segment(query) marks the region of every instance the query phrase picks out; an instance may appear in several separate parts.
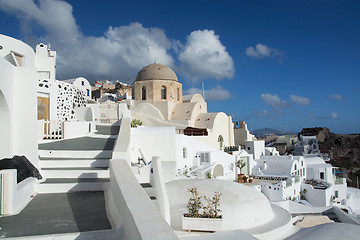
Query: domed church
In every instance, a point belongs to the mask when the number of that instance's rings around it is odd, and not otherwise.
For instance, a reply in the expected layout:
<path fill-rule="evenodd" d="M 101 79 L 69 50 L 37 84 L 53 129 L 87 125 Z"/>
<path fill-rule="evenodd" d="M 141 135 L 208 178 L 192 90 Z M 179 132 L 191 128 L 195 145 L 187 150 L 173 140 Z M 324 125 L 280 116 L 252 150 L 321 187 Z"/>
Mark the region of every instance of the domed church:
<path fill-rule="evenodd" d="M 182 96 L 182 84 L 173 70 L 166 66 L 156 62 L 145 67 L 138 72 L 136 79 L 132 85 L 133 95 L 133 100 L 130 104 L 132 118 L 141 120 L 144 126 L 174 126 L 178 133 L 195 136 L 203 136 L 198 139 L 204 142 L 215 148 L 223 150 L 224 146 L 230 146 L 234 145 L 234 136 L 232 118 L 221 112 L 213 113 L 207 113 L 207 104 L 204 99 L 200 94 L 186 95 Z"/>
<path fill-rule="evenodd" d="M 177 103 L 182 103 L 182 86 L 173 70 L 168 67 L 164 65 L 158 64 L 156 61 L 155 63 L 147 66 L 140 70 L 137 75 L 136 80 L 133 84 L 133 96 L 135 100 L 139 100 L 152 102 L 159 101 L 169 101 Z"/>

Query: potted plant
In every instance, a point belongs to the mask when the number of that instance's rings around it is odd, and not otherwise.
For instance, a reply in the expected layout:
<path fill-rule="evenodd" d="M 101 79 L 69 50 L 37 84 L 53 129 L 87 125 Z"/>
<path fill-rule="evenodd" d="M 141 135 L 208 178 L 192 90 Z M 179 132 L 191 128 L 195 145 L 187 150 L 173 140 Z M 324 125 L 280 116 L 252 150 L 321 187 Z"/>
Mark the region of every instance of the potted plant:
<path fill-rule="evenodd" d="M 222 215 L 218 215 L 221 213 L 221 209 L 219 208 L 220 204 L 220 198 L 223 194 L 216 192 L 212 198 L 209 198 L 205 196 L 201 196 L 197 190 L 195 186 L 187 190 L 192 194 L 187 204 L 188 212 L 183 215 L 182 223 L 183 225 L 183 230 L 192 231 L 192 230 L 201 231 L 210 231 L 214 232 L 220 230 L 222 225 Z M 206 204 L 204 207 L 202 201 L 203 198 L 206 202 Z"/>
<path fill-rule="evenodd" d="M 240 172 L 238 175 L 238 182 L 242 182 L 242 181 L 244 174 L 241 173 L 242 171 L 242 167 L 243 169 L 246 165 L 245 161 L 241 159 L 236 162 L 236 167 L 238 167 L 240 171 Z"/>
<path fill-rule="evenodd" d="M 141 126 L 143 123 L 141 120 L 133 119 L 131 123 L 131 127 L 134 128 L 138 127 L 136 126 Z"/>

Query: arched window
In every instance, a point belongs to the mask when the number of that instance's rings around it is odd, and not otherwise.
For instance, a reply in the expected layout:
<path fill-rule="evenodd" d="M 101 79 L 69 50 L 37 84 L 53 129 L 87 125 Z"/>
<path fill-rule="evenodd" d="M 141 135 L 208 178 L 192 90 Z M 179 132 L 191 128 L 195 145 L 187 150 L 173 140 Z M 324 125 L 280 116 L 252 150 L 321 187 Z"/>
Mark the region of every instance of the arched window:
<path fill-rule="evenodd" d="M 177 90 L 177 101 L 180 101 L 180 91 L 178 87 Z"/>
<path fill-rule="evenodd" d="M 161 99 L 166 99 L 167 94 L 166 91 L 166 86 L 162 86 L 161 89 Z"/>
<path fill-rule="evenodd" d="M 142 88 L 142 100 L 146 100 L 146 88 L 144 85 Z"/>
<path fill-rule="evenodd" d="M 219 135 L 218 140 L 220 146 L 220 150 L 222 150 L 223 146 L 223 142 L 224 140 L 222 135 Z"/>

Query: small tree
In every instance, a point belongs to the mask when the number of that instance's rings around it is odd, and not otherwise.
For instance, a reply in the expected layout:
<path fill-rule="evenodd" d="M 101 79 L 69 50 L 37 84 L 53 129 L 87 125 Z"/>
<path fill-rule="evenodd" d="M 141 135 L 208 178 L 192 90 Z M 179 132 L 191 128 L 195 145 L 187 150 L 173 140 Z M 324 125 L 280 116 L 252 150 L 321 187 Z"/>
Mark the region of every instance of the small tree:
<path fill-rule="evenodd" d="M 190 192 L 192 196 L 191 197 L 188 202 L 187 206 L 188 210 L 188 214 L 186 214 L 186 216 L 196 218 L 200 216 L 199 211 L 202 207 L 202 205 L 201 200 L 202 196 L 200 196 L 199 192 L 198 192 L 196 187 L 193 187 L 188 189 L 188 192 Z"/>
<path fill-rule="evenodd" d="M 223 211 L 219 208 L 220 204 L 220 198 L 222 195 L 222 193 L 216 192 L 215 192 L 214 196 L 211 198 L 204 196 L 205 201 L 206 199 L 207 205 L 203 207 L 204 214 L 203 212 L 204 217 L 214 218 L 218 218 L 222 217 L 217 215 Z"/>
<path fill-rule="evenodd" d="M 236 166 L 240 169 L 240 175 L 242 171 L 242 167 L 243 169 L 246 165 L 245 161 L 241 159 L 236 162 Z"/>

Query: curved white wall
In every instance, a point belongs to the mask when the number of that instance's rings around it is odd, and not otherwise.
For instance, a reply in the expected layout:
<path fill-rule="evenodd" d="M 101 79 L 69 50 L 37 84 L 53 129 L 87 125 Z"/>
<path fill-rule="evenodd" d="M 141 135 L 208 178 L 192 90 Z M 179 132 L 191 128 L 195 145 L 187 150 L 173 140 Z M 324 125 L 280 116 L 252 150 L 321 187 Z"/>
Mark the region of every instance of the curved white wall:
<path fill-rule="evenodd" d="M 2 93 L 1 108 L 0 112 L 2 116 L 8 115 L 10 119 L 4 120 L 6 128 L 10 129 L 5 131 L 7 135 L 1 139 L 8 139 L 9 143 L 0 146 L 0 157 L 11 157 L 14 155 L 24 155 L 38 168 L 37 137 L 37 98 L 36 94 L 37 86 L 37 72 L 35 66 L 35 54 L 32 48 L 21 41 L 0 34 L 0 90 Z M 9 120 L 11 125 L 6 124 Z"/>

